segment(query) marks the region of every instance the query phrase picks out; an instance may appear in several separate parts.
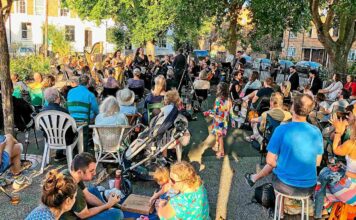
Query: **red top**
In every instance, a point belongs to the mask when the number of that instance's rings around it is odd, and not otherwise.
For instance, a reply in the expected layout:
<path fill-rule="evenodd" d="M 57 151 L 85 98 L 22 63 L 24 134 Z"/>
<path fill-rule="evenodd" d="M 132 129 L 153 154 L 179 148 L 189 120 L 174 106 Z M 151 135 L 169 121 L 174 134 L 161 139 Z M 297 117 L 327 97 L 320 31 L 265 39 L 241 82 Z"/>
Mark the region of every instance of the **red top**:
<path fill-rule="evenodd" d="M 345 84 L 344 87 L 346 89 L 350 91 L 351 89 L 351 96 L 356 96 L 356 82 L 349 82 Z"/>

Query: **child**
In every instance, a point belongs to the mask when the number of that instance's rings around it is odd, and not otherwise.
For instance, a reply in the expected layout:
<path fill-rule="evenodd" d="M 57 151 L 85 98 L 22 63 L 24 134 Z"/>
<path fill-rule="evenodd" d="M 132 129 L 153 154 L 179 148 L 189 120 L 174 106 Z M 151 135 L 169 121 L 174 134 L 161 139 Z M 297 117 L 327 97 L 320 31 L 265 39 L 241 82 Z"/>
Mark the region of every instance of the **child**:
<path fill-rule="evenodd" d="M 218 159 L 225 156 L 224 155 L 224 147 L 223 138 L 225 135 L 226 137 L 229 118 L 229 114 L 231 106 L 231 102 L 229 99 L 229 87 L 227 83 L 221 82 L 220 82 L 217 87 L 217 93 L 216 95 L 217 97 L 215 101 L 214 108 L 215 109 L 204 112 L 204 116 L 212 116 L 213 118 L 212 130 L 211 133 L 216 136 L 216 142 L 214 147 L 213 148 L 214 151 L 217 151 L 216 155 Z"/>
<path fill-rule="evenodd" d="M 160 184 L 160 189 L 157 193 L 157 190 L 153 195 L 150 200 L 150 204 L 154 204 L 155 201 L 160 198 L 162 199 L 166 199 L 166 200 L 170 197 L 174 196 L 176 194 L 172 188 L 171 190 L 170 180 L 169 171 L 167 167 L 158 167 L 153 174 L 153 177 L 159 186 Z"/>

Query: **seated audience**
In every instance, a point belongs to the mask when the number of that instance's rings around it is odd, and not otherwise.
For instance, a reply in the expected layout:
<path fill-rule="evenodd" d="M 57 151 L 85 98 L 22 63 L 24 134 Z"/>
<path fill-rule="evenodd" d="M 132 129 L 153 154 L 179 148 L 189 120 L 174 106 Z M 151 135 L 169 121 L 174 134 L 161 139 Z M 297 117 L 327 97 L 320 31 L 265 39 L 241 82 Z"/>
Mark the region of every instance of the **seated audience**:
<path fill-rule="evenodd" d="M 154 193 L 152 197 L 150 199 L 150 203 L 153 204 L 154 204 L 157 199 L 168 199 L 176 195 L 176 194 L 172 188 L 171 187 L 169 176 L 169 171 L 167 167 L 158 167 L 153 174 L 153 178 L 160 187 L 160 189 Z"/>
<path fill-rule="evenodd" d="M 23 145 L 16 140 L 11 134 L 0 135 L 2 140 L 3 140 L 0 144 L 0 173 L 4 173 L 9 168 L 10 172 L 7 177 L 12 181 L 12 189 L 16 190 L 32 183 L 32 180 L 26 176 L 22 174 L 21 159 L 21 154 L 23 150 Z"/>
<path fill-rule="evenodd" d="M 135 105 L 134 107 L 135 96 L 134 92 L 126 88 L 117 92 L 116 97 L 120 107 L 120 113 L 124 114 L 125 115 L 132 115 L 137 113 L 137 109 Z"/>
<path fill-rule="evenodd" d="M 166 76 L 167 74 L 166 87 L 167 91 L 173 89 L 177 89 L 179 85 L 179 82 L 175 79 L 175 75 L 172 67 L 169 66 L 167 72 Z"/>
<path fill-rule="evenodd" d="M 303 89 L 303 94 L 305 94 L 310 95 L 314 100 L 314 95 L 312 91 L 311 90 L 311 86 L 309 85 L 305 85 L 305 87 Z"/>
<path fill-rule="evenodd" d="M 288 81 L 284 81 L 280 87 L 281 91 L 281 92 L 283 95 L 283 102 L 286 104 L 290 104 L 291 102 L 291 96 L 292 98 L 291 89 L 291 83 Z"/>
<path fill-rule="evenodd" d="M 210 83 L 207 79 L 207 77 L 208 73 L 204 70 L 202 70 L 199 74 L 199 79 L 198 79 L 193 82 L 193 85 L 194 89 L 205 90 L 209 90 L 210 88 Z"/>
<path fill-rule="evenodd" d="M 270 78 L 265 79 L 265 80 L 263 83 L 264 87 L 251 93 L 243 98 L 243 102 L 244 100 L 245 102 L 251 100 L 251 103 L 254 104 L 259 100 L 259 98 L 265 97 L 269 97 L 274 91 L 272 87 L 273 83 L 273 79 L 269 77 Z"/>
<path fill-rule="evenodd" d="M 240 96 L 241 90 L 242 92 L 243 77 L 242 73 L 240 71 L 236 71 L 234 74 L 234 77 L 231 83 L 230 82 L 230 87 L 229 89 L 230 95 L 233 101 L 234 100 L 238 100 Z"/>
<path fill-rule="evenodd" d="M 111 96 L 105 98 L 101 104 L 100 107 L 100 113 L 96 116 L 95 121 L 95 125 L 128 125 L 128 121 L 125 115 L 121 113 L 120 112 L 119 104 L 115 97 Z"/>
<path fill-rule="evenodd" d="M 75 156 L 72 162 L 70 170 L 66 169 L 61 172 L 65 177 L 72 177 L 77 186 L 77 190 L 76 195 L 75 202 L 71 209 L 63 214 L 60 219 L 65 220 L 83 219 L 94 220 L 108 219 L 113 220 L 119 220 L 123 219 L 123 214 L 121 210 L 112 207 L 120 201 L 120 197 L 114 194 L 108 197 L 108 202 L 105 202 L 101 194 L 96 187 L 92 186 L 88 188 L 83 182 L 92 181 L 96 174 L 96 160 L 94 156 L 86 152 L 84 152 Z"/>
<path fill-rule="evenodd" d="M 354 82 L 354 76 L 350 75 L 347 75 L 346 80 L 346 84 L 345 82 L 344 88 L 349 91 L 350 91 L 352 99 L 356 99 L 356 82 Z"/>
<path fill-rule="evenodd" d="M 35 81 L 29 84 L 28 84 L 30 95 L 31 100 L 31 104 L 34 106 L 42 106 L 43 99 L 42 86 L 43 77 L 42 76 L 40 73 L 34 73 L 33 78 L 34 80 Z"/>
<path fill-rule="evenodd" d="M 56 88 L 50 87 L 51 88 L 47 88 L 44 92 L 44 95 L 45 99 L 48 104 L 41 109 L 41 112 L 45 111 L 54 110 L 62 112 L 69 114 L 68 110 L 60 106 L 61 99 L 58 91 Z M 65 137 L 67 146 L 73 143 L 77 136 L 77 132 L 73 132 L 73 129 L 69 128 L 66 132 Z M 66 157 L 64 154 L 64 150 L 57 150 L 56 152 L 55 161 L 60 161 L 66 159 Z M 44 131 L 44 135 L 46 138 L 46 134 Z"/>
<path fill-rule="evenodd" d="M 119 85 L 116 79 L 115 78 L 115 70 L 112 68 L 110 68 L 105 71 L 106 75 L 106 78 L 103 79 L 103 84 L 104 88 L 115 89 L 113 88 L 118 88 L 119 86 Z"/>
<path fill-rule="evenodd" d="M 356 107 L 354 104 L 352 111 L 349 112 L 348 121 L 340 119 L 335 117 L 331 119 L 332 124 L 335 129 L 334 137 L 332 146 L 334 154 L 341 156 L 345 156 L 346 160 L 346 167 L 339 163 L 323 168 L 320 173 L 318 179 L 318 186 L 316 187 L 315 198 L 315 213 L 314 218 L 321 218 L 323 213 L 323 207 L 329 207 L 331 203 L 342 201 L 341 202 L 352 206 L 356 205 L 355 183 L 356 183 L 356 132 Z M 342 143 L 342 137 L 346 132 L 348 126 L 351 130 L 351 135 L 349 139 Z"/>
<path fill-rule="evenodd" d="M 79 85 L 69 91 L 67 99 L 67 102 L 81 102 L 85 103 L 90 104 L 90 120 L 94 120 L 95 117 L 98 113 L 98 104 L 96 98 L 94 94 L 88 90 L 88 86 L 90 78 L 86 75 L 81 75 L 79 79 Z M 84 108 L 79 106 L 77 107 L 70 107 L 69 112 L 83 109 Z M 79 117 L 83 116 L 77 113 L 70 114 L 74 118 Z"/>
<path fill-rule="evenodd" d="M 64 212 L 71 210 L 75 202 L 77 194 L 77 186 L 73 179 L 69 176 L 65 176 L 56 170 L 52 170 L 48 172 L 42 184 L 41 204 L 30 213 L 24 220 L 58 220 Z"/>
<path fill-rule="evenodd" d="M 147 109 L 148 105 L 148 104 L 161 103 L 163 100 L 164 96 L 166 93 L 165 86 L 166 88 L 166 81 L 164 77 L 165 76 L 160 75 L 156 77 L 154 81 L 155 81 L 154 89 L 146 96 L 144 103 L 144 108 Z M 148 119 L 147 110 L 144 114 L 143 120 L 144 120 L 143 122 L 147 124 L 148 123 Z"/>
<path fill-rule="evenodd" d="M 339 92 L 343 87 L 343 85 L 341 81 L 341 77 L 340 74 L 334 74 L 332 80 L 333 78 L 333 81 L 329 86 L 324 89 L 319 90 L 319 93 L 322 93 L 326 95 L 328 101 L 329 100 L 334 101 L 336 99 Z"/>
<path fill-rule="evenodd" d="M 77 87 L 79 84 L 79 78 L 77 76 L 73 76 L 71 77 L 70 77 L 69 81 L 69 85 L 67 85 L 63 86 L 60 90 L 60 92 L 64 99 L 67 100 L 67 98 L 69 91 L 73 88 Z"/>
<path fill-rule="evenodd" d="M 256 90 L 261 88 L 262 86 L 262 85 L 258 78 L 259 78 L 259 75 L 257 71 L 253 71 L 249 78 L 249 80 L 244 87 L 240 95 L 240 97 L 243 97 L 249 94 L 246 94 L 247 90 Z"/>
<path fill-rule="evenodd" d="M 26 100 L 28 95 L 29 89 L 25 83 L 19 79 L 19 75 L 15 73 L 13 74 L 11 74 L 11 78 L 13 85 L 13 92 L 12 96 L 16 97 L 17 98 L 24 98 Z"/>
<path fill-rule="evenodd" d="M 263 138 L 261 134 L 261 132 L 263 133 L 265 129 L 267 117 L 267 115 L 269 115 L 275 120 L 280 122 L 284 122 L 289 120 L 293 117 L 292 116 L 289 112 L 283 110 L 283 96 L 280 92 L 276 92 L 271 95 L 270 102 L 270 110 L 262 113 L 260 117 L 252 119 L 251 122 L 251 126 L 253 130 L 253 135 L 249 136 L 248 135 L 245 139 L 249 142 L 253 141 L 251 140 L 256 140 L 261 146 L 262 144 Z M 259 124 L 259 129 L 258 127 Z"/>
<path fill-rule="evenodd" d="M 266 165 L 258 174 L 245 174 L 245 180 L 252 188 L 255 182 L 273 172 L 272 180 L 272 184 L 275 190 L 284 194 L 291 196 L 304 196 L 311 195 L 314 191 L 317 180 L 317 172 L 316 167 L 320 164 L 323 152 L 323 139 L 320 130 L 306 121 L 307 117 L 314 107 L 314 100 L 308 95 L 303 95 L 305 94 L 294 97 L 292 108 L 292 122 L 278 126 L 275 130 L 268 144 L 267 149 Z"/>
<path fill-rule="evenodd" d="M 332 103 L 326 110 L 325 108 L 324 114 L 329 114 L 334 113 L 338 111 L 344 111 L 345 109 L 349 104 L 348 100 L 350 96 L 350 92 L 348 90 L 344 89 L 343 89 L 339 91 L 336 98 L 338 99 Z"/>
<path fill-rule="evenodd" d="M 210 219 L 209 214 L 209 206 L 207 192 L 200 177 L 198 175 L 192 166 L 188 162 L 182 161 L 183 162 L 178 162 L 171 166 L 170 173 L 170 181 L 172 188 L 176 191 L 181 192 L 168 200 L 160 199 L 157 205 L 157 212 L 160 219 L 193 219 L 206 220 Z"/>
<path fill-rule="evenodd" d="M 134 77 L 129 79 L 128 80 L 128 88 L 144 88 L 145 86 L 144 80 L 142 79 L 140 79 L 141 74 L 141 70 L 139 68 L 135 68 L 133 71 L 133 73 Z"/>

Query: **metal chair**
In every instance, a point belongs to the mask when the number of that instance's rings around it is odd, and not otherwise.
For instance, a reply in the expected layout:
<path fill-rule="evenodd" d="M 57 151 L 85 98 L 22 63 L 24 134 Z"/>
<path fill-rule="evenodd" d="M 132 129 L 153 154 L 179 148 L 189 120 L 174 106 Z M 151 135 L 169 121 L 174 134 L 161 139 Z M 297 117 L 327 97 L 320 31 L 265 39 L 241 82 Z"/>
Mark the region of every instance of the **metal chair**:
<path fill-rule="evenodd" d="M 282 193 L 275 190 L 275 192 L 276 198 L 275 203 L 274 220 L 280 220 L 282 215 L 283 209 L 282 211 L 283 205 L 283 197 L 288 198 L 296 200 L 300 200 L 302 203 L 302 207 L 301 220 L 304 220 L 304 216 L 306 215 L 306 220 L 309 220 L 309 199 L 310 195 L 304 196 L 290 196 Z M 278 214 L 278 219 L 277 216 L 277 212 Z"/>
<path fill-rule="evenodd" d="M 122 164 L 122 156 L 121 152 L 123 152 L 124 148 L 123 142 L 126 137 L 124 137 L 127 133 L 132 127 L 128 125 L 90 125 L 89 127 L 93 129 L 93 134 L 95 154 L 96 159 L 98 164 L 100 162 L 113 163 L 117 163 Z"/>
<path fill-rule="evenodd" d="M 38 114 L 35 119 L 35 126 L 37 130 L 41 129 L 46 133 L 45 143 L 40 172 L 43 173 L 46 163 L 49 163 L 50 157 L 50 150 L 66 150 L 68 168 L 70 168 L 71 163 L 73 155 L 72 156 L 74 147 L 78 144 L 78 151 L 79 153 L 83 152 L 83 129 L 84 125 L 77 127 L 75 120 L 69 115 L 63 112 L 52 110 L 48 110 L 50 111 L 45 111 Z M 78 132 L 78 137 L 74 140 L 72 144 L 67 145 L 65 135 L 68 130 L 72 128 L 73 132 Z"/>

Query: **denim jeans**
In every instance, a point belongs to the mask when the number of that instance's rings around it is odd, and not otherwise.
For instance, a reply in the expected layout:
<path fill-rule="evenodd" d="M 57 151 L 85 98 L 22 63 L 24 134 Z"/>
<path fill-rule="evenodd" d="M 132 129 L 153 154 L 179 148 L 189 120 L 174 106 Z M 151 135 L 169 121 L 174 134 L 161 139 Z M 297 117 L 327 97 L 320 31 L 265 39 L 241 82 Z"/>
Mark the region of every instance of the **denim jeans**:
<path fill-rule="evenodd" d="M 321 170 L 318 179 L 319 184 L 320 182 L 320 186 L 316 187 L 318 188 L 315 193 L 315 218 L 321 218 L 322 216 L 323 207 L 324 203 L 324 199 L 326 195 L 326 192 L 327 186 L 332 186 L 339 182 L 341 178 L 345 176 L 345 169 L 341 168 L 341 167 L 336 170 L 332 170 L 328 167 L 326 167 Z"/>
<path fill-rule="evenodd" d="M 121 210 L 114 208 L 112 208 L 105 211 L 98 213 L 98 214 L 88 218 L 88 220 L 122 220 L 124 217 L 123 213 Z M 88 191 L 94 195 L 99 199 L 105 203 L 106 203 L 103 198 L 101 194 L 97 188 L 95 187 L 90 187 L 89 186 Z"/>

